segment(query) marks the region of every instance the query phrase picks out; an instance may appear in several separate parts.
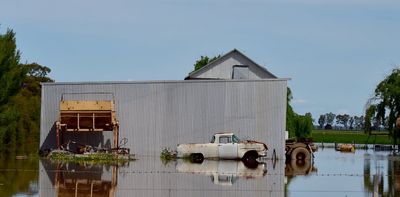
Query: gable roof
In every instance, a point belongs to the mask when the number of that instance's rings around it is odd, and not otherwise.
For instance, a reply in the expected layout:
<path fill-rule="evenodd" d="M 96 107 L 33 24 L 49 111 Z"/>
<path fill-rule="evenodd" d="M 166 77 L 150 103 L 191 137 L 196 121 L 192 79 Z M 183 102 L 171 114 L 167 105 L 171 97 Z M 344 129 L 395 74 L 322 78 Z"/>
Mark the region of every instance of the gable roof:
<path fill-rule="evenodd" d="M 193 76 L 195 76 L 198 74 L 205 72 L 218 64 L 215 64 L 230 55 L 234 53 L 236 53 L 243 57 L 243 58 L 247 60 L 253 64 L 264 72 L 268 75 L 272 76 L 273 78 L 277 78 L 275 75 L 270 72 L 264 67 L 258 64 L 251 59 L 235 48 L 236 49 L 234 49 L 223 55 L 213 61 L 209 62 L 208 64 L 197 70 L 190 73 L 189 74 L 185 79 L 200 79 Z"/>

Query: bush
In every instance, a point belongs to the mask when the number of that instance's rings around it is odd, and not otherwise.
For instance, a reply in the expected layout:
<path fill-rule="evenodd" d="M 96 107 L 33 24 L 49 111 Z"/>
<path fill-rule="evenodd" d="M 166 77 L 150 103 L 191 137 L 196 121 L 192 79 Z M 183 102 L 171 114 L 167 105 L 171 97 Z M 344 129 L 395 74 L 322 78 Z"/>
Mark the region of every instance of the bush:
<path fill-rule="evenodd" d="M 167 163 L 171 161 L 176 159 L 177 157 L 177 155 L 175 151 L 173 151 L 169 148 L 164 148 L 161 153 L 160 158 L 162 161 L 162 162 L 166 164 Z"/>
<path fill-rule="evenodd" d="M 310 136 L 313 128 L 312 119 L 309 115 L 296 115 L 294 119 L 294 123 L 295 133 L 296 138 L 306 138 Z"/>

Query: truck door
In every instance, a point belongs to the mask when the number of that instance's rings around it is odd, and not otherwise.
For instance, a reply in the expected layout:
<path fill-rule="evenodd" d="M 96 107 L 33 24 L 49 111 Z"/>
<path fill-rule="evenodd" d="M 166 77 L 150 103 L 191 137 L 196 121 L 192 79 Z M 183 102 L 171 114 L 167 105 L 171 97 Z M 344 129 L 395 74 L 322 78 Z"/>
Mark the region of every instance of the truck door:
<path fill-rule="evenodd" d="M 218 149 L 218 153 L 220 158 L 229 159 L 234 159 L 238 158 L 238 145 L 237 143 L 233 143 L 232 138 L 232 136 L 220 136 L 219 139 Z"/>

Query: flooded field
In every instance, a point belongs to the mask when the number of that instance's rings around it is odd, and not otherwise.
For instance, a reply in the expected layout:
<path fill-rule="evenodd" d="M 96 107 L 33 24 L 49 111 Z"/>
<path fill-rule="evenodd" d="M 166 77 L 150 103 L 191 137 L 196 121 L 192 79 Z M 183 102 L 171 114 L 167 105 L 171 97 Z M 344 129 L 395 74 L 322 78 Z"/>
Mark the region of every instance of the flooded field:
<path fill-rule="evenodd" d="M 240 161 L 223 161 L 205 160 L 202 164 L 185 162 L 181 160 L 164 163 L 157 157 L 141 157 L 135 161 L 116 166 L 104 165 L 51 162 L 47 160 L 16 160 L 12 158 L 2 158 L 0 165 L 0 196 L 325 196 L 388 196 L 400 196 L 400 157 L 392 156 L 390 152 L 375 152 L 371 150 L 358 150 L 354 153 L 343 153 L 337 152 L 333 149 L 320 149 L 315 156 L 314 163 L 308 162 L 292 162 L 285 164 L 285 161 L 276 161 L 266 160 L 259 164 L 245 164 Z"/>

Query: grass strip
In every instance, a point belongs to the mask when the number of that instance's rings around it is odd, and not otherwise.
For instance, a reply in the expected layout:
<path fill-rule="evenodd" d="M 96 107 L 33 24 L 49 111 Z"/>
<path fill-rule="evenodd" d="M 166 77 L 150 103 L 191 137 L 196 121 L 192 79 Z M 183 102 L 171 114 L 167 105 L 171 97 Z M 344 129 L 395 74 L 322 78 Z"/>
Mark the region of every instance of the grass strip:
<path fill-rule="evenodd" d="M 68 162 L 86 163 L 89 162 L 96 164 L 110 164 L 114 163 L 127 162 L 135 159 L 132 158 L 128 156 L 112 154 L 113 153 L 96 153 L 80 155 L 78 154 L 72 154 L 60 152 L 52 152 L 48 157 L 49 159 L 57 161 Z"/>
<path fill-rule="evenodd" d="M 359 131 L 346 131 L 326 130 L 314 130 L 312 133 L 312 137 L 314 142 L 334 143 L 334 142 L 341 143 L 353 143 L 353 142 L 357 144 L 392 144 L 392 141 L 389 135 L 369 135 Z"/>

